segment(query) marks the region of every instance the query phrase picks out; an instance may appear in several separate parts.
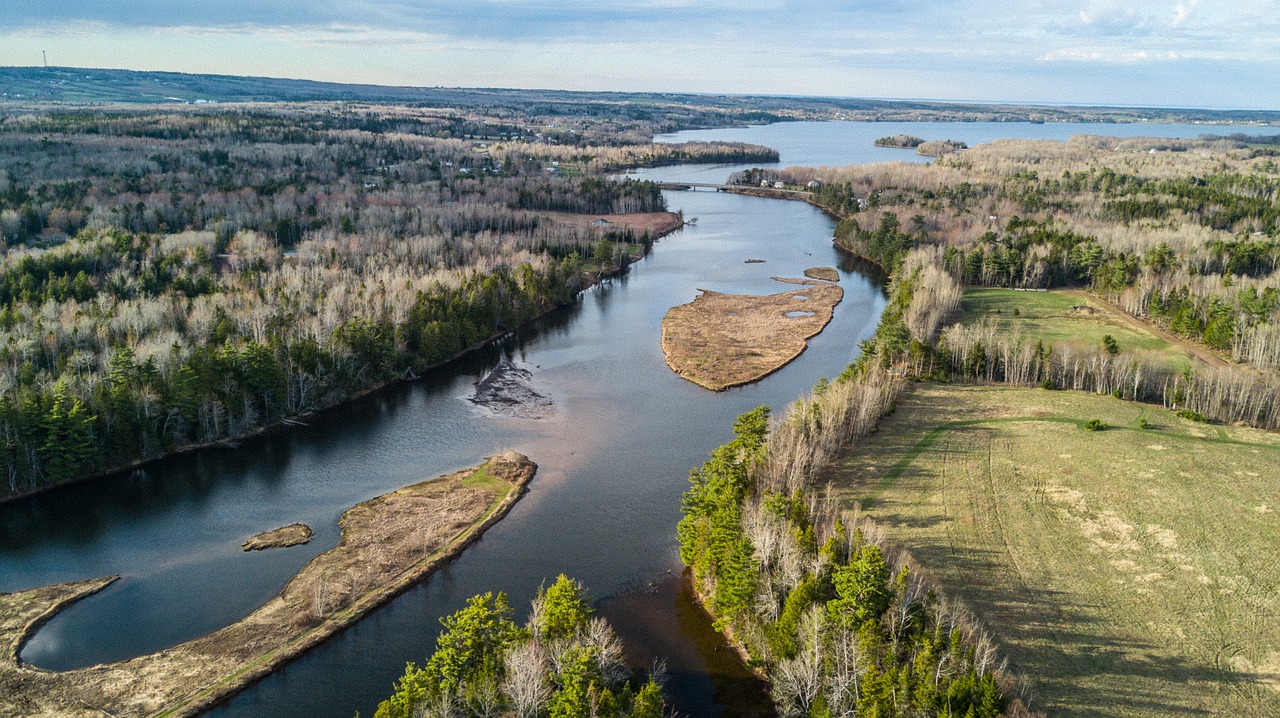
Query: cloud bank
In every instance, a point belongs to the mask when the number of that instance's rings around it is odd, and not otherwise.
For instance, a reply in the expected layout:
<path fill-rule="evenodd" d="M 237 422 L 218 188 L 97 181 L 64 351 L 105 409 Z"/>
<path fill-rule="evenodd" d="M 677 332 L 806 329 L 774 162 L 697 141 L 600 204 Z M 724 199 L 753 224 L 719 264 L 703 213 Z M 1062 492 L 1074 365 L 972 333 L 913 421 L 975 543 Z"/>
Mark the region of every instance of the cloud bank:
<path fill-rule="evenodd" d="M 0 64 L 35 65 L 47 49 L 51 64 L 277 76 L 385 84 L 755 93 L 1280 109 L 1280 97 L 1270 89 L 1280 65 L 1280 8 L 1275 0 L 1147 0 L 986 1 L 900 0 L 634 0 L 625 3 L 596 0 L 474 0 L 465 4 L 438 0 L 285 0 L 180 2 L 171 0 L 8 0 L 0 33 Z"/>

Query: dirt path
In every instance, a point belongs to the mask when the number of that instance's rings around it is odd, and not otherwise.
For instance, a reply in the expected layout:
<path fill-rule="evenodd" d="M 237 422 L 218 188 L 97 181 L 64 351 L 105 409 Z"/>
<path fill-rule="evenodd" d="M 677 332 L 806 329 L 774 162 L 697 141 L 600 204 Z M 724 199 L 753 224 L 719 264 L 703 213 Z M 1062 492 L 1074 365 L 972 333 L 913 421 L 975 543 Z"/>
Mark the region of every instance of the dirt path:
<path fill-rule="evenodd" d="M 1064 293 L 1085 298 L 1096 304 L 1110 315 L 1123 321 L 1136 328 L 1154 335 L 1185 352 L 1190 357 L 1210 366 L 1219 367 L 1229 367 L 1235 364 L 1207 347 L 1180 337 L 1156 325 L 1129 314 L 1102 298 L 1083 290 L 1064 290 Z"/>

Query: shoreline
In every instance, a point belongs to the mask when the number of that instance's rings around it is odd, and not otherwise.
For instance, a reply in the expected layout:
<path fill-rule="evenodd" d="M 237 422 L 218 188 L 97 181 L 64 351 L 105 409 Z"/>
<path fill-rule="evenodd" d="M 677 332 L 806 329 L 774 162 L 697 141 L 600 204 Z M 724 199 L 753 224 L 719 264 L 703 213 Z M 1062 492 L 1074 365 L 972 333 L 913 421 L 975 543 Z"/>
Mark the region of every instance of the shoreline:
<path fill-rule="evenodd" d="M 8 644 L 0 669 L 0 714 L 39 716 L 102 716 L 172 718 L 196 715 L 228 699 L 359 620 L 434 573 L 505 517 L 525 492 L 538 467 L 525 456 L 509 451 L 474 467 L 400 488 L 348 508 L 340 517 L 341 535 L 336 547 L 311 559 L 285 586 L 279 594 L 241 620 L 207 635 L 152 654 L 59 673 L 22 663 L 19 655 L 25 642 L 64 608 L 111 585 L 118 577 L 97 578 L 0 595 L 0 640 Z"/>
<path fill-rule="evenodd" d="M 416 380 L 421 377 L 407 371 L 400 376 L 356 392 L 334 404 L 283 418 L 279 421 L 256 428 L 244 433 L 214 441 L 187 444 L 160 455 L 138 460 L 100 472 L 0 496 L 0 505 L 18 501 L 77 484 L 112 478 L 143 469 L 158 462 L 188 453 L 217 448 L 234 449 L 240 442 L 254 440 L 278 432 L 292 429 L 305 420 L 341 409 L 350 403 Z M 569 305 L 565 304 L 550 307 L 516 326 L 499 332 L 449 358 L 428 366 L 422 372 L 434 371 L 481 350 L 509 334 L 532 324 Z M 624 274 L 636 260 L 631 260 L 626 265 L 606 273 L 583 273 L 585 283 L 575 296 L 574 303 L 586 291 L 608 279 Z M 651 237 L 655 241 L 683 228 L 684 223 L 675 212 L 664 212 L 674 219 Z M 641 258 L 647 255 L 647 248 Z"/>

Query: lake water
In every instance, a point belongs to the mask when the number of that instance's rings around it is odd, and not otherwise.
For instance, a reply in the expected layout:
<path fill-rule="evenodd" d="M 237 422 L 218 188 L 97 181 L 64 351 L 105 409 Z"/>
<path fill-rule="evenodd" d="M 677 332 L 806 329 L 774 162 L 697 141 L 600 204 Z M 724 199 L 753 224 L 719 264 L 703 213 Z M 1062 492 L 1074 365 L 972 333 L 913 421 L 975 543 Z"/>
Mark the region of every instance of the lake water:
<path fill-rule="evenodd" d="M 528 494 L 505 519 L 439 573 L 211 713 L 217 716 L 369 716 L 408 662 L 431 654 L 440 619 L 478 592 L 505 590 L 521 614 L 539 584 L 564 572 L 587 583 L 599 611 L 617 626 L 635 666 L 666 658 L 673 703 L 685 716 L 757 715 L 766 701 L 762 686 L 748 675 L 691 600 L 681 579 L 674 529 L 688 472 L 730 436 L 731 418 L 762 403 L 781 409 L 823 377 L 833 377 L 856 357 L 858 341 L 871 335 L 886 299 L 874 274 L 831 247 L 834 221 L 807 204 L 708 192 L 667 193 L 669 205 L 698 222 L 664 239 L 624 276 L 583 293 L 580 302 L 428 376 L 313 418 L 310 426 L 279 431 L 232 449 L 208 449 L 152 464 L 143 472 L 72 486 L 0 507 L 0 590 L 9 591 L 61 581 L 120 574 L 122 581 L 65 611 L 35 636 L 21 656 L 42 668 L 64 669 L 136 656 L 205 634 L 244 616 L 270 597 L 311 557 L 336 545 L 338 516 L 346 507 L 406 484 L 456 470 L 504 449 L 520 450 L 541 465 Z M 659 344 L 660 322 L 669 307 L 691 301 L 699 289 L 756 293 L 786 291 L 771 276 L 798 277 L 807 266 L 839 266 L 846 294 L 830 325 L 793 364 L 754 385 L 714 394 L 676 377 L 665 365 Z M 1011 123 L 788 123 L 770 126 L 676 133 L 661 140 L 734 139 L 772 145 L 782 152 L 781 166 L 922 159 L 910 152 L 871 147 L 874 138 L 899 133 L 976 143 L 997 137 L 1066 137 L 1079 132 L 1188 137 L 1215 130 L 1209 126 L 1015 124 Z M 474 382 L 505 357 L 522 363 L 556 404 L 554 417 L 538 420 L 494 416 L 466 401 Z M 238 544 L 255 533 L 299 520 L 317 531 L 308 546 L 245 554 Z M 633 173 L 651 179 L 722 182 L 738 165 L 663 167 Z M 1257 135 L 1275 128 L 1242 128 Z"/>
<path fill-rule="evenodd" d="M 1241 133 L 1253 136 L 1280 135 L 1280 127 L 1197 124 L 1115 123 L 948 122 L 942 123 L 902 122 L 788 122 L 735 128 L 685 131 L 657 136 L 654 141 L 666 143 L 693 141 L 737 141 L 767 146 L 779 150 L 780 162 L 772 164 L 692 165 L 643 169 L 630 174 L 635 177 L 663 181 L 722 183 L 732 172 L 753 167 L 831 166 L 901 161 L 908 162 L 929 162 L 932 158 L 917 155 L 914 150 L 877 147 L 872 143 L 878 138 L 902 134 L 916 136 L 928 140 L 961 140 L 971 147 L 1004 138 L 1064 140 L 1079 134 L 1126 137 L 1195 138 L 1205 134 L 1222 135 Z"/>

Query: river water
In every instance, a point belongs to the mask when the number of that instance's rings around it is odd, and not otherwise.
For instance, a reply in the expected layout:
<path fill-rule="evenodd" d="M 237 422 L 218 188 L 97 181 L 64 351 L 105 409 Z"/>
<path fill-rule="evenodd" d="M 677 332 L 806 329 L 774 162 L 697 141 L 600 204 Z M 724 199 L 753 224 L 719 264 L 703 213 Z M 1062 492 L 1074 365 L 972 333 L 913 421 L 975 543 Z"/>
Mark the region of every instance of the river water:
<path fill-rule="evenodd" d="M 730 436 L 731 418 L 762 403 L 781 409 L 823 377 L 832 377 L 857 356 L 856 343 L 872 334 L 885 300 L 876 274 L 831 247 L 833 220 L 804 203 L 704 192 L 668 193 L 668 204 L 698 222 L 664 239 L 625 275 L 585 292 L 579 302 L 420 380 L 392 388 L 232 449 L 208 449 L 161 461 L 133 474 L 72 486 L 0 507 L 0 591 L 119 573 L 122 581 L 65 611 L 36 635 L 23 651 L 23 659 L 46 668 L 65 669 L 144 654 L 209 632 L 241 618 L 273 595 L 311 557 L 334 546 L 341 510 L 397 487 L 462 468 L 503 449 L 521 450 L 541 466 L 527 496 L 477 543 L 435 575 L 354 626 L 210 713 L 217 716 L 370 716 L 405 665 L 430 655 L 441 618 L 478 592 L 504 590 L 522 614 L 538 585 L 564 572 L 587 583 L 597 607 L 620 631 L 635 666 L 666 658 L 672 702 L 685 716 L 754 715 L 765 702 L 763 688 L 743 670 L 686 593 L 673 532 L 688 472 Z M 659 343 L 660 321 L 669 307 L 691 301 L 700 289 L 757 294 L 788 290 L 770 276 L 797 277 L 810 266 L 837 266 L 847 295 L 830 325 L 793 364 L 754 385 L 713 394 L 675 376 L 665 365 Z M 1002 136 L 1067 137 L 1080 126 L 1003 123 L 789 123 L 752 128 L 683 132 L 659 140 L 738 139 L 777 147 L 785 165 L 924 159 L 906 151 L 871 147 L 873 138 L 900 133 L 975 143 Z M 533 373 L 535 386 L 556 401 L 554 416 L 535 420 L 495 416 L 466 402 L 475 382 L 503 358 L 519 362 Z M 298 520 L 312 525 L 317 536 L 306 546 L 245 554 L 238 544 L 253 534 Z M 634 173 L 652 179 L 721 182 L 738 166 L 661 167 Z M 1094 134 L 1190 136 L 1218 130 L 1207 126 L 1085 125 Z"/>

